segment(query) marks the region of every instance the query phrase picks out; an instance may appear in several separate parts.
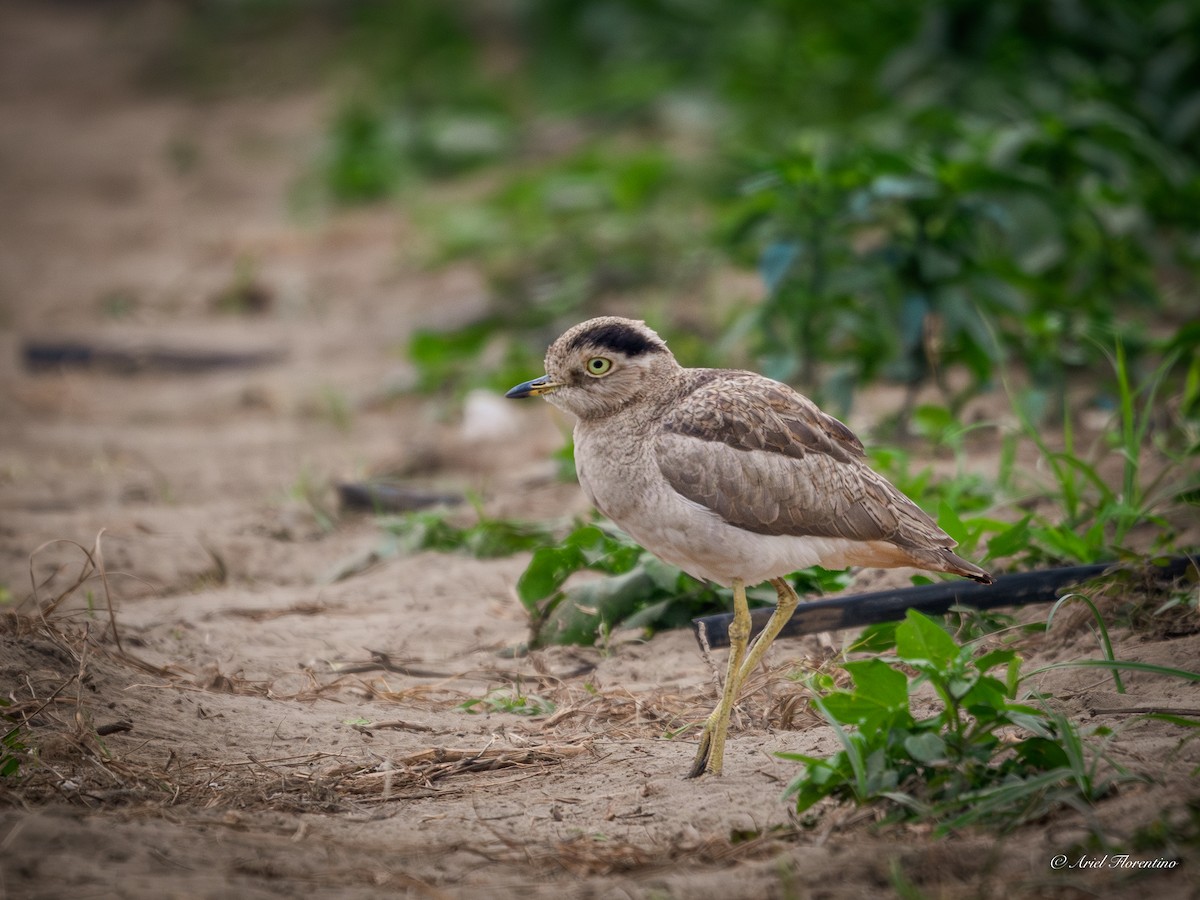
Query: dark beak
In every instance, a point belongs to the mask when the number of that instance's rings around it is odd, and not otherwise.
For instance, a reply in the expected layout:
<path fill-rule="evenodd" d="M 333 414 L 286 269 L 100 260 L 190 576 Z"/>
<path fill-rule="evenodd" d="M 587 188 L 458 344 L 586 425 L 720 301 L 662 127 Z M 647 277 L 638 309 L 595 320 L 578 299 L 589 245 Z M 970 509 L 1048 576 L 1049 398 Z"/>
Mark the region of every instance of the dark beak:
<path fill-rule="evenodd" d="M 515 386 L 505 394 L 505 398 L 518 399 L 534 396 L 538 396 L 550 393 L 562 385 L 551 380 L 550 376 L 544 375 Z"/>

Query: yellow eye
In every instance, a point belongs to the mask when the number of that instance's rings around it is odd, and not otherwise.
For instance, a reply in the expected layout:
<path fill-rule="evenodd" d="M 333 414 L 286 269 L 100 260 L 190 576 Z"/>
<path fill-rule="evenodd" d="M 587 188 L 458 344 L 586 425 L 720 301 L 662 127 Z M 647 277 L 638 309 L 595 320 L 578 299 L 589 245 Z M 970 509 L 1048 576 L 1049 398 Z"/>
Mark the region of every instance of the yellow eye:
<path fill-rule="evenodd" d="M 591 357 L 586 364 L 586 370 L 588 374 L 594 377 L 601 377 L 609 373 L 612 368 L 612 360 L 602 357 Z"/>

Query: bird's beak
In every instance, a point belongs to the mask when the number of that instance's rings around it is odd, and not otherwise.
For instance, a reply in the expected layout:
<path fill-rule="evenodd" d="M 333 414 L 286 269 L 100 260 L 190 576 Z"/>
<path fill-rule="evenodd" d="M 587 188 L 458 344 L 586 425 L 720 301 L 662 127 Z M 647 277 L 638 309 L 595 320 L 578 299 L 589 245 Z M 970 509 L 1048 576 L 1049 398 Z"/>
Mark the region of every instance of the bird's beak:
<path fill-rule="evenodd" d="M 561 383 L 555 382 L 547 374 L 515 386 L 505 394 L 505 398 L 518 399 L 533 396 L 538 396 L 551 393 L 561 387 Z"/>

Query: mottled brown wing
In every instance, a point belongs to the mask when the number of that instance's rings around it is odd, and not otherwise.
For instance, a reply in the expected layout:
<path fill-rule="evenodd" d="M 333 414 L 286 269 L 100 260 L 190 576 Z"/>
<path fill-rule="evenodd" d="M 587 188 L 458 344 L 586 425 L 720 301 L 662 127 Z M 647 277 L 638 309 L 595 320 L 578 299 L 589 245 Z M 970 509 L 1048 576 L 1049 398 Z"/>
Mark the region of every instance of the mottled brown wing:
<path fill-rule="evenodd" d="M 753 373 L 713 369 L 691 370 L 694 388 L 662 423 L 663 431 L 723 443 L 741 450 L 762 450 L 800 459 L 814 452 L 826 454 L 840 461 L 864 457 L 863 446 L 855 434 L 841 422 L 823 412 L 810 400 L 786 385 Z"/>
<path fill-rule="evenodd" d="M 721 373 L 708 378 L 698 377 L 699 385 L 663 421 L 655 446 L 659 468 L 673 489 L 690 500 L 716 512 L 724 521 L 757 533 L 833 537 L 864 541 L 885 540 L 905 546 L 954 547 L 954 542 L 910 500 L 865 464 L 862 444 L 846 426 L 822 412 L 810 401 L 786 386 L 751 373 Z"/>

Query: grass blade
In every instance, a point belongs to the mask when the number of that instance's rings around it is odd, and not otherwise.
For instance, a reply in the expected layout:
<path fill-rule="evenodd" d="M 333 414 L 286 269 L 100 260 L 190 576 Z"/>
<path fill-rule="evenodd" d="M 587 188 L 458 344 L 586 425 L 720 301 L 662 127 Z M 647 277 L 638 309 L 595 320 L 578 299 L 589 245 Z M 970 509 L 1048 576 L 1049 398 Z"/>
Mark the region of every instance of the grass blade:
<path fill-rule="evenodd" d="M 1102 616 L 1094 602 L 1087 595 L 1077 592 L 1073 592 L 1065 595 L 1053 605 L 1047 617 L 1046 627 L 1048 632 L 1056 612 L 1064 605 L 1073 600 L 1078 600 L 1086 604 L 1090 611 L 1098 629 L 1101 647 L 1106 659 L 1111 662 L 1115 662 L 1115 658 L 1107 628 Z M 1117 692 L 1121 694 L 1125 694 L 1125 688 L 1118 669 L 1113 669 L 1112 674 Z"/>
<path fill-rule="evenodd" d="M 1139 671 L 1175 677 L 1194 682 L 1200 682 L 1200 673 L 1154 664 L 1135 661 L 1099 659 L 1084 659 L 1048 664 L 1023 675 L 1021 680 L 1055 669 L 1068 668 L 1107 668 L 1113 670 Z"/>

